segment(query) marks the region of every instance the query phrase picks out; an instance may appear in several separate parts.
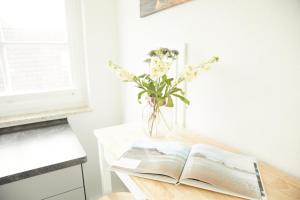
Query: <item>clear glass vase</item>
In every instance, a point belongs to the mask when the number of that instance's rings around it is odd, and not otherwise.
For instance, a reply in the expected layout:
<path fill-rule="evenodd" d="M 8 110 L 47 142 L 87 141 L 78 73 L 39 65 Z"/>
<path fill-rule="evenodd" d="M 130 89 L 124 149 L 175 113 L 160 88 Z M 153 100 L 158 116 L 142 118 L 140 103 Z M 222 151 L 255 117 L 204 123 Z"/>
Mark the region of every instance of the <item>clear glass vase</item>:
<path fill-rule="evenodd" d="M 167 136 L 173 132 L 174 126 L 174 116 L 173 109 L 165 106 L 156 106 L 148 102 L 147 103 L 143 110 L 142 119 L 143 117 L 144 130 L 146 134 L 147 135 L 151 137 L 162 137 Z"/>

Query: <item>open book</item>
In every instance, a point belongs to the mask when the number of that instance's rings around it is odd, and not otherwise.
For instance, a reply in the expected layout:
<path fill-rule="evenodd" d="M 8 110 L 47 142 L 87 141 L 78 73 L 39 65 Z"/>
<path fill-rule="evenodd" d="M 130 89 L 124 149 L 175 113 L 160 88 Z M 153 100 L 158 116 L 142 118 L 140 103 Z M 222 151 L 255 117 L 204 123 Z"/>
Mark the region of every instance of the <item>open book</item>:
<path fill-rule="evenodd" d="M 184 184 L 195 187 L 200 188 L 253 200 L 265 200 L 266 196 L 258 169 L 258 166 L 255 159 L 247 156 L 225 151 L 210 145 L 202 144 L 198 144 L 190 146 L 182 143 L 170 141 L 158 141 L 146 139 L 137 141 L 112 165 L 111 170 L 126 173 L 130 175 L 162 181 L 175 184 Z"/>

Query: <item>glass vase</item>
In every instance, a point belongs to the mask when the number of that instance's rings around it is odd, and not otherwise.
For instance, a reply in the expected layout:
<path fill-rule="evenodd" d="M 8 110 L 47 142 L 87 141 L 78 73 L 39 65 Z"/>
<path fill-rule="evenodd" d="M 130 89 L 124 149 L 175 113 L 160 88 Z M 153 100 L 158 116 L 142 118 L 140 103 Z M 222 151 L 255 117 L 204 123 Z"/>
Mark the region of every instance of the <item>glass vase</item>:
<path fill-rule="evenodd" d="M 165 106 L 160 106 L 154 105 L 148 102 L 147 103 L 144 108 L 142 116 L 144 125 L 144 130 L 146 134 L 147 135 L 151 137 L 162 137 L 167 136 L 173 132 L 174 126 L 174 118 L 173 109 Z"/>

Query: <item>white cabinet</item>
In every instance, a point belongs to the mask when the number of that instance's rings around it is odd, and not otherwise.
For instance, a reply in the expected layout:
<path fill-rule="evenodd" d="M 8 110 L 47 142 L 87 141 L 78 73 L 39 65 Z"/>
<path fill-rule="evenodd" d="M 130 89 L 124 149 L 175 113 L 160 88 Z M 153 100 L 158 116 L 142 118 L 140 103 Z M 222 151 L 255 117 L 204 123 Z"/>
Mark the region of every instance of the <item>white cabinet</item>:
<path fill-rule="evenodd" d="M 85 198 L 84 194 L 82 173 L 81 169 L 81 165 L 75 165 L 77 166 L 70 167 L 63 169 L 28 178 L 0 186 L 0 200 L 38 200 L 51 198 L 49 199 L 53 200 L 84 200 Z"/>
<path fill-rule="evenodd" d="M 80 188 L 78 189 L 64 193 L 56 196 L 45 199 L 46 200 L 81 200 L 85 199 L 84 193 L 84 189 L 82 188 Z"/>

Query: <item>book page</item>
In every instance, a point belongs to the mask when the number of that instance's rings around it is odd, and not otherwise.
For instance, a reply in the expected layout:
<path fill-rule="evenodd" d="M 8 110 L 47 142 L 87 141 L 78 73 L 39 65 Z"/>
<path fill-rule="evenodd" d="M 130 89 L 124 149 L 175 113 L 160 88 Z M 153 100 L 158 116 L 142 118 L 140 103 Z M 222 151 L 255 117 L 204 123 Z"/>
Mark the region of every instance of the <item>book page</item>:
<path fill-rule="evenodd" d="M 147 139 L 137 141 L 132 145 L 130 149 L 123 154 L 120 159 L 113 164 L 112 169 L 115 170 L 121 169 L 120 170 L 134 173 L 145 174 L 156 174 L 168 176 L 178 180 L 180 176 L 190 151 L 190 147 L 182 143 L 170 141 L 164 141 L 146 140 Z"/>
<path fill-rule="evenodd" d="M 253 199 L 261 199 L 261 194 L 254 166 L 255 160 L 253 158 L 225 151 L 212 146 L 203 144 L 199 144 L 192 147 L 190 154 L 180 180 L 189 179 L 198 180 L 216 187 L 216 188 L 229 191 L 240 195 L 249 197 Z"/>

